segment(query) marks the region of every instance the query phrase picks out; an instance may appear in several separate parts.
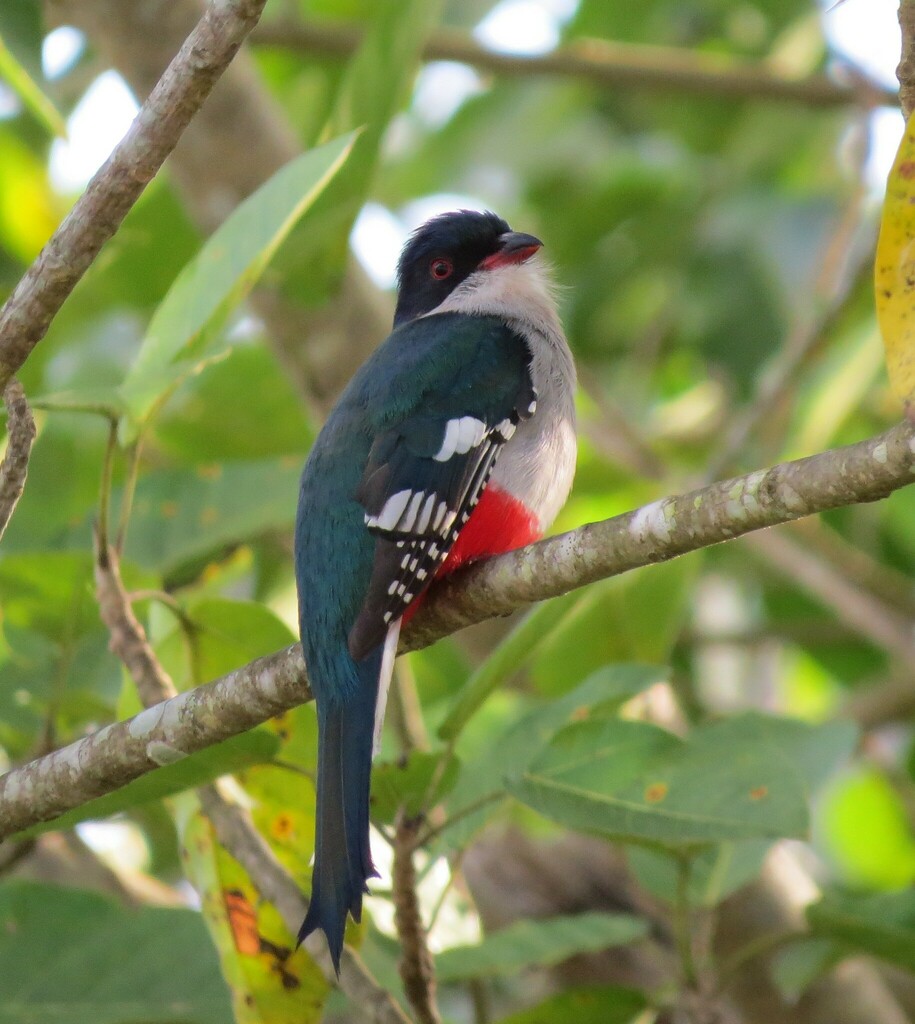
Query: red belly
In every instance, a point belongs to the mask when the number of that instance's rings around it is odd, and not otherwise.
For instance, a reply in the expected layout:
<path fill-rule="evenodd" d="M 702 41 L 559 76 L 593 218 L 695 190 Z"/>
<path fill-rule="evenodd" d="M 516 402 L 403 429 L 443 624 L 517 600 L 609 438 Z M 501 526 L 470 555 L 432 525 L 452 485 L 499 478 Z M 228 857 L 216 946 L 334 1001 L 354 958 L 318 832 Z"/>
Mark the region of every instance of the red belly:
<path fill-rule="evenodd" d="M 435 575 L 437 579 L 474 560 L 506 552 L 529 544 L 539 539 L 542 535 L 535 517 L 531 515 L 522 503 L 497 487 L 490 484 L 485 490 L 447 557 Z M 420 594 L 403 615 L 403 625 L 407 623 L 421 605 L 424 594 Z"/>

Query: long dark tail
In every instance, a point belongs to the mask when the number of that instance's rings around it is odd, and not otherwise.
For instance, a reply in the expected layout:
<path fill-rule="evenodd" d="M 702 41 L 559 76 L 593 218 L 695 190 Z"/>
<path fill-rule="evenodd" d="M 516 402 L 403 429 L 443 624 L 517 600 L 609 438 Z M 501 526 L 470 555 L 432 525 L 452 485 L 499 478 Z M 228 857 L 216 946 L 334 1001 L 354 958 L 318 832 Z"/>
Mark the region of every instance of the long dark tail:
<path fill-rule="evenodd" d="M 315 929 L 324 931 L 335 968 L 338 974 L 347 912 L 358 922 L 361 918 L 362 900 L 368 878 L 377 875 L 372 862 L 369 838 L 369 800 L 374 724 L 382 650 L 380 646 L 354 667 L 360 681 L 354 693 L 343 702 L 319 708 L 319 740 L 315 856 L 310 904 L 298 937 L 300 942 Z"/>

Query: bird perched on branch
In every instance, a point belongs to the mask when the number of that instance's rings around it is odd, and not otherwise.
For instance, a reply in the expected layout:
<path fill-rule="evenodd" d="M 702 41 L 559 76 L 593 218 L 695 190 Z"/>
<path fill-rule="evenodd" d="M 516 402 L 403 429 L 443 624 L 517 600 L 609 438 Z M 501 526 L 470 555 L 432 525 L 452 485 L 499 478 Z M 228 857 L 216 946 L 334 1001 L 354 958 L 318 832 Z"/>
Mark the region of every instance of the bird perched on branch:
<path fill-rule="evenodd" d="M 572 483 L 576 451 L 574 412 L 575 367 L 558 318 L 547 275 L 537 254 L 542 243 L 534 236 L 513 231 L 492 212 L 459 211 L 438 216 L 418 229 L 405 246 L 398 265 L 398 296 L 393 331 L 352 378 L 316 441 L 303 471 L 296 524 L 295 559 L 303 650 L 317 707 L 319 739 L 315 852 L 311 901 L 298 939 L 323 929 L 338 973 L 347 912 L 359 921 L 367 879 L 375 874 L 369 843 L 370 769 L 379 734 L 401 625 L 414 613 L 431 581 L 468 561 L 518 548 L 541 537 L 564 503 Z"/>

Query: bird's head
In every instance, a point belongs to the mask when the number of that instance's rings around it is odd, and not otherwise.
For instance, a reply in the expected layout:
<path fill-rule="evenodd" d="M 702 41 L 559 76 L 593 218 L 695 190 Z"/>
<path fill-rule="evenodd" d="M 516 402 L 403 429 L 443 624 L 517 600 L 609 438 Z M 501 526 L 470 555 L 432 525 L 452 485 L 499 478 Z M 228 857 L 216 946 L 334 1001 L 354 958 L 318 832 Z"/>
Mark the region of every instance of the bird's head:
<path fill-rule="evenodd" d="M 502 268 L 519 265 L 531 258 L 542 246 L 541 241 L 532 235 L 512 231 L 506 221 L 491 212 L 461 210 L 440 215 L 428 221 L 415 231 L 403 249 L 398 265 L 398 299 L 394 321 L 396 326 L 428 313 L 438 306 L 461 284 L 475 273 L 493 273 Z"/>

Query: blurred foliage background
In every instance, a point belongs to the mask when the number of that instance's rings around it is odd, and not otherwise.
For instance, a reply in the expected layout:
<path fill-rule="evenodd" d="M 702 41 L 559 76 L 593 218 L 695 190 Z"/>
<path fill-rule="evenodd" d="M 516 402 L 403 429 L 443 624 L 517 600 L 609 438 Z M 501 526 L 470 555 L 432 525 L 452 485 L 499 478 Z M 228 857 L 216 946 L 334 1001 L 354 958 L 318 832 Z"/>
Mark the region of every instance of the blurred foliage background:
<path fill-rule="evenodd" d="M 25 494 L 0 549 L 0 757 L 6 767 L 60 746 L 138 707 L 107 644 L 93 596 L 91 541 L 112 417 L 121 424 L 112 484 L 126 534 L 124 572 L 160 657 L 181 688 L 199 684 L 295 639 L 291 535 L 300 466 L 334 393 L 388 329 L 394 261 L 407 232 L 431 214 L 458 206 L 491 208 L 544 240 L 580 373 L 580 457 L 575 487 L 557 530 L 611 516 L 680 489 L 873 435 L 897 420 L 874 319 L 871 268 L 881 190 L 871 157 L 892 96 L 829 50 L 822 12 L 808 0 L 444 0 L 272 0 L 250 46 L 51 327 L 20 374 L 40 426 Z M 520 624 L 489 623 L 404 659 L 374 788 L 375 852 L 383 870 L 357 941 L 378 979 L 401 999 L 385 838 L 400 806 L 429 812 L 420 888 L 446 1020 L 576 1023 L 692 1020 L 873 1022 L 915 1020 L 915 764 L 910 717 L 915 707 L 915 492 L 909 488 L 876 505 L 854 507 L 599 584 L 538 609 Z M 189 786 L 230 770 L 248 793 L 259 828 L 307 892 L 313 823 L 314 712 L 307 706 L 142 788 L 127 788 L 77 826 L 0 846 L 0 1021 L 129 1022 L 360 1020 L 325 983 L 236 862 L 217 846 Z M 84 183 L 79 148 L 109 147 L 199 13 L 195 0 L 3 0 L 0 32 L 0 294 L 9 293 Z M 255 237 L 269 214 L 291 216 L 291 200 L 257 194 L 250 222 L 233 221 L 230 251 L 250 249 L 257 273 L 216 263 L 206 288 L 165 295 L 217 225 L 288 159 L 365 124 L 346 161 L 294 218 L 274 260 L 260 267 L 279 230 Z M 437 737 L 469 677 L 493 692 L 448 745 Z M 213 280 L 233 293 L 210 309 Z"/>

